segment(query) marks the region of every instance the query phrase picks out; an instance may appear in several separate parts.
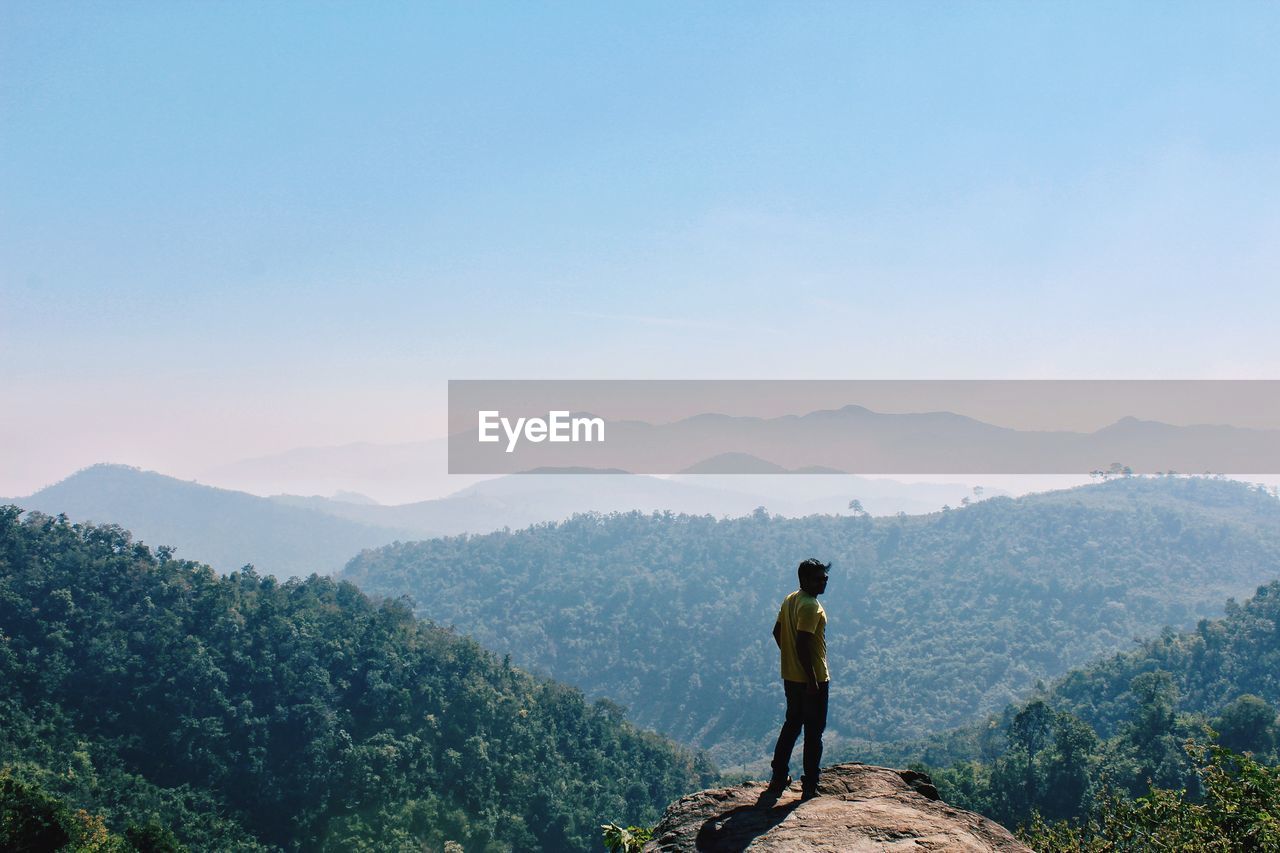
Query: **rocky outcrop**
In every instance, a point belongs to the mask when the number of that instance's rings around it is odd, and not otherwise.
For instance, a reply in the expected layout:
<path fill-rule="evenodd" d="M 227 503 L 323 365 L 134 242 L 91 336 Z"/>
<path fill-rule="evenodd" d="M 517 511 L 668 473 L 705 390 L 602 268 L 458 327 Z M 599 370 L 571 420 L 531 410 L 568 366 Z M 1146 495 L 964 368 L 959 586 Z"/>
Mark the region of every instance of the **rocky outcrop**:
<path fill-rule="evenodd" d="M 924 774 L 850 762 L 823 769 L 817 797 L 801 802 L 798 782 L 776 797 L 767 795 L 765 783 L 755 782 L 729 788 L 706 790 L 684 797 L 669 806 L 644 850 L 648 853 L 737 853 L 741 851 L 822 851 L 860 853 L 875 851 L 1013 851 L 1030 852 L 1003 827 L 975 813 L 948 806 L 938 798 L 937 790 Z"/>

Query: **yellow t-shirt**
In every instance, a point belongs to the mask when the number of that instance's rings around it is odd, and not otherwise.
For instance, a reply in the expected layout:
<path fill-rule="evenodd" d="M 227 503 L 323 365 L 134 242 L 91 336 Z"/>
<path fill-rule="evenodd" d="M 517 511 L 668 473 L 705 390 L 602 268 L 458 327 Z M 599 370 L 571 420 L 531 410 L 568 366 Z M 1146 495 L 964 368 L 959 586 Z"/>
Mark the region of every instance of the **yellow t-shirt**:
<path fill-rule="evenodd" d="M 781 675 L 784 680 L 807 683 L 808 676 L 800 662 L 796 647 L 796 631 L 805 631 L 812 634 L 811 653 L 814 672 L 819 683 L 829 681 L 825 637 L 826 614 L 816 597 L 798 589 L 783 600 L 778 617 L 781 628 Z"/>

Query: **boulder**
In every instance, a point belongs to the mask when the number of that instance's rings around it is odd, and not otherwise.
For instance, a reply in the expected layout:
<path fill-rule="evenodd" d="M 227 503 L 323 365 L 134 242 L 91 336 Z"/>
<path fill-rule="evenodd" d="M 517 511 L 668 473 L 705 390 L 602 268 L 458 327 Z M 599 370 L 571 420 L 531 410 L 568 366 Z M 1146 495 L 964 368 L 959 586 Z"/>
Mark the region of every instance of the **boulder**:
<path fill-rule="evenodd" d="M 848 853 L 879 851 L 1017 851 L 1031 853 L 1007 829 L 981 815 L 944 804 L 926 774 L 848 762 L 823 769 L 817 796 L 802 803 L 799 783 L 794 783 L 778 797 L 768 795 L 764 781 L 703 791 L 683 797 L 668 807 L 644 853 L 737 853 L 741 851 L 826 851 Z"/>

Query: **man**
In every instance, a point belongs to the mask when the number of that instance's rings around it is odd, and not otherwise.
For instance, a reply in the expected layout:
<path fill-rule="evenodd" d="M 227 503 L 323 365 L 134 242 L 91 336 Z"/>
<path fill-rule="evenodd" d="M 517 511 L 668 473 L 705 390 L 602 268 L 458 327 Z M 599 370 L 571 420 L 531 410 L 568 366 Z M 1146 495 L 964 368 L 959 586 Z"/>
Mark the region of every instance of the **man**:
<path fill-rule="evenodd" d="M 786 699 L 786 717 L 778 737 L 772 764 L 772 779 L 767 790 L 779 794 L 791 781 L 788 774 L 790 757 L 800 732 L 804 730 L 802 800 L 816 795 L 829 695 L 829 681 L 825 637 L 826 614 L 817 597 L 825 592 L 829 577 L 830 564 L 811 558 L 800 563 L 798 569 L 800 589 L 788 595 L 783 601 L 773 629 L 773 636 L 780 650 L 782 675 Z"/>

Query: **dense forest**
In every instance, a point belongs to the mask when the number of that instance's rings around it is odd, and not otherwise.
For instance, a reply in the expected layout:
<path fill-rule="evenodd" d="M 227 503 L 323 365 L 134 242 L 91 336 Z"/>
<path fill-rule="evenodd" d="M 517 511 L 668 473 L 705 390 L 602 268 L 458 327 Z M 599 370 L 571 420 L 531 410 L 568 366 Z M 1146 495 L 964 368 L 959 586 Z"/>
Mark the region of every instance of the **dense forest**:
<path fill-rule="evenodd" d="M 1280 573 L 1280 500 L 1236 480 L 1165 477 L 1119 479 L 1062 492 L 988 500 L 926 516 L 776 518 L 761 510 L 748 517 L 724 520 L 667 513 L 588 515 L 518 531 L 403 543 L 365 552 L 351 561 L 343 575 L 371 593 L 411 596 L 420 615 L 456 629 L 527 666 L 624 704 L 640 723 L 709 750 L 724 764 L 765 756 L 780 713 L 776 652 L 769 634 L 780 598 L 795 586 L 795 565 L 809 555 L 834 562 L 825 602 L 833 677 L 829 742 L 887 742 L 952 728 L 1026 697 L 1037 683 L 1159 632 L 1164 625 L 1189 626 Z"/>
<path fill-rule="evenodd" d="M 1189 633 L 1167 631 L 1135 648 L 1072 671 L 1036 695 L 981 722 L 914 744 L 867 746 L 862 753 L 837 756 L 901 764 L 909 762 L 931 774 L 946 802 L 981 812 L 1008 826 L 1067 820 L 1101 835 L 1121 815 L 1127 820 L 1142 818 L 1142 806 L 1163 802 L 1167 819 L 1212 800 L 1214 782 L 1223 783 L 1223 773 L 1249 772 L 1255 795 L 1265 787 L 1265 807 L 1275 820 L 1273 837 L 1280 845 L 1280 776 L 1273 768 L 1280 760 L 1280 585 L 1280 580 L 1262 587 L 1244 603 L 1228 602 L 1225 618 L 1203 621 Z M 1252 756 L 1257 766 L 1215 752 L 1215 746 Z"/>
<path fill-rule="evenodd" d="M 136 542 L 119 527 L 76 524 L 9 506 L 0 509 L 0 818 L 0 847 L 50 849 L 68 841 L 94 850 L 387 850 L 598 850 L 601 819 L 652 823 L 671 799 L 708 784 L 714 774 L 704 760 L 628 723 L 616 704 L 586 701 L 579 690 L 528 675 L 467 639 L 418 621 L 402 601 L 373 602 L 351 584 L 318 577 L 281 583 L 247 568 L 227 576 Z"/>
<path fill-rule="evenodd" d="M 1203 815 L 1234 813 L 1238 798 L 1273 790 L 1280 747 L 1280 583 L 1256 584 L 1280 576 L 1280 502 L 1241 483 L 1197 478 L 1132 479 L 1015 500 L 1000 498 L 923 517 L 779 519 L 763 511 L 732 521 L 667 513 L 590 515 L 518 531 L 388 546 L 351 560 L 345 578 L 280 581 L 247 568 L 227 575 L 139 543 L 120 527 L 87 525 L 6 506 L 0 520 L 0 841 L 111 850 L 258 849 L 592 850 L 603 820 L 650 826 L 668 802 L 715 779 L 710 761 L 630 724 L 620 704 L 521 670 L 532 667 L 632 707 L 639 720 L 734 759 L 761 753 L 780 719 L 771 627 L 777 600 L 794 585 L 794 564 L 809 554 L 836 562 L 826 603 L 834 682 L 828 758 L 915 764 L 933 774 L 946 800 L 1018 827 L 1045 849 L 1107 849 L 1107 833 L 1140 832 L 1236 832 Z M 1255 588 L 1253 598 L 1224 608 L 1221 598 Z M 1274 798 L 1249 806 L 1263 815 Z"/>

